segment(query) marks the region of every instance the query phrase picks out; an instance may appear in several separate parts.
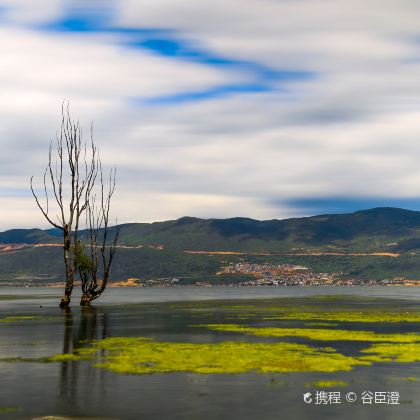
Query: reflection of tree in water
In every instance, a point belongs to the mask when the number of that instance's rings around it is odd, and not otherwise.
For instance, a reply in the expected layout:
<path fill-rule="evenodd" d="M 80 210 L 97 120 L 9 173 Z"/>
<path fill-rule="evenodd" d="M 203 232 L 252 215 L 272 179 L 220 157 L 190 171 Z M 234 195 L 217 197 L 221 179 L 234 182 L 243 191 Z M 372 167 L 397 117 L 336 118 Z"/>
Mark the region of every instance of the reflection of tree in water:
<path fill-rule="evenodd" d="M 103 312 L 98 313 L 97 307 L 80 307 L 80 317 L 74 315 L 70 307 L 64 309 L 64 329 L 63 354 L 71 354 L 77 349 L 88 345 L 93 340 L 98 340 L 103 339 L 109 336 L 108 329 L 107 314 Z M 104 393 L 106 389 L 102 389 L 102 378 L 104 374 L 103 370 L 93 368 L 91 363 L 68 360 L 61 362 L 60 383 L 60 398 L 75 403 L 81 400 L 78 398 L 92 398 L 93 390 Z"/>

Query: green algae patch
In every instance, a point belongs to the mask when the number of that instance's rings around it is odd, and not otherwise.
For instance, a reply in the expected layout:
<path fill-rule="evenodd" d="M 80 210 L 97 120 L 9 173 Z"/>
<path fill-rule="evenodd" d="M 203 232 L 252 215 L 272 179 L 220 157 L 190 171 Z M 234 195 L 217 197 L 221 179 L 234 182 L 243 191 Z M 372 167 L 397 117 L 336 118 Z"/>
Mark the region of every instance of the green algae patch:
<path fill-rule="evenodd" d="M 0 323 L 6 323 L 4 324 L 13 323 L 17 323 L 25 321 L 41 320 L 46 321 L 61 321 L 61 317 L 51 316 L 32 316 L 26 315 L 24 316 L 8 316 L 0 319 Z"/>
<path fill-rule="evenodd" d="M 0 406 L 0 415 L 3 414 L 5 414 L 14 413 L 18 411 L 18 407 L 8 406 L 10 407 L 4 406 Z"/>
<path fill-rule="evenodd" d="M 29 320 L 39 319 L 41 317 L 33 316 L 7 316 L 9 317 L 2 318 L 0 319 L 0 323 L 8 323 L 19 322 Z"/>
<path fill-rule="evenodd" d="M 397 333 L 381 334 L 370 331 L 358 331 L 348 330 L 312 328 L 288 328 L 266 327 L 251 327 L 235 324 L 210 324 L 204 326 L 209 329 L 216 331 L 229 332 L 235 332 L 262 337 L 298 337 L 307 338 L 311 340 L 328 341 L 357 341 L 380 342 L 405 343 L 413 343 L 420 342 L 420 334 L 414 333 Z"/>
<path fill-rule="evenodd" d="M 262 373 L 267 372 L 290 372 L 313 371 L 333 372 L 339 370 L 351 370 L 354 365 L 362 363 L 353 358 L 344 356 L 331 349 L 314 349 L 308 346 L 290 343 L 258 343 L 226 342 L 211 344 L 179 343 L 169 343 L 127 339 L 119 339 L 108 341 L 108 339 L 98 343 L 100 348 L 111 349 L 105 361 L 96 366 L 120 373 L 146 373 L 186 371 L 203 374 L 216 373 L 239 373 L 253 371 Z"/>
<path fill-rule="evenodd" d="M 349 385 L 346 382 L 337 380 L 320 380 L 318 381 L 310 382 L 305 384 L 306 387 L 317 388 L 326 388 L 341 387 L 345 387 Z"/>
<path fill-rule="evenodd" d="M 160 342 L 142 338 L 115 337 L 93 342 L 91 348 L 84 349 L 85 353 L 80 354 L 80 350 L 76 353 L 76 359 L 71 359 L 66 355 L 64 360 L 75 360 L 90 359 L 96 362 L 95 367 L 106 369 L 116 373 L 137 374 L 181 372 L 189 372 L 203 374 L 241 373 L 250 372 L 264 373 L 273 372 L 325 372 L 348 371 L 357 365 L 370 365 L 370 362 L 343 355 L 330 348 L 313 348 L 307 345 L 281 342 L 277 343 L 258 343 L 236 342 L 204 343 Z M 49 361 L 62 361 L 61 355 L 51 357 Z"/>
<path fill-rule="evenodd" d="M 342 294 L 336 294 L 334 295 L 320 295 L 310 296 L 309 299 L 315 301 L 341 301 L 339 300 L 353 301 L 357 303 L 360 302 L 371 302 L 382 301 L 382 298 L 378 297 L 370 296 L 357 296 Z"/>
<path fill-rule="evenodd" d="M 420 322 L 420 312 L 398 312 L 366 311 L 362 312 L 352 311 L 327 311 L 323 312 L 290 312 L 277 314 L 263 317 L 264 320 L 300 320 L 307 321 L 311 320 L 322 321 L 352 322 L 375 323 L 379 322 L 386 323 L 413 322 Z"/>
<path fill-rule="evenodd" d="M 359 357 L 360 360 L 364 360 L 372 362 L 396 362 L 403 363 L 420 362 L 420 343 L 396 344 L 390 344 L 383 343 L 379 344 L 374 344 L 368 348 L 361 350 L 362 353 L 367 355 Z"/>
<path fill-rule="evenodd" d="M 93 356 L 97 353 L 98 349 L 96 346 L 98 342 L 93 342 L 93 347 L 81 347 L 75 350 L 74 353 L 67 353 L 57 354 L 53 356 L 44 359 L 45 362 L 57 362 L 76 361 L 80 361 L 85 360 L 89 361 L 93 359 Z"/>
<path fill-rule="evenodd" d="M 77 354 L 65 353 L 67 354 L 58 354 L 53 356 L 46 359 L 47 362 L 58 362 L 73 361 L 90 360 L 90 357 L 86 355 L 84 356 Z"/>

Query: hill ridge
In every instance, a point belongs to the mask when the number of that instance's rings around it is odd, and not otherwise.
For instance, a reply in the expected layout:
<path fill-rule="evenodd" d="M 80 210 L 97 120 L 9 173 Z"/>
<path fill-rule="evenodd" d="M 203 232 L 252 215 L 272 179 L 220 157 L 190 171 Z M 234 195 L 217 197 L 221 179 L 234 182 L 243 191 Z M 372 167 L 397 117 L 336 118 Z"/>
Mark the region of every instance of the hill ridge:
<path fill-rule="evenodd" d="M 148 223 L 129 223 L 121 225 L 120 244 L 129 246 L 150 245 L 159 245 L 178 250 L 205 250 L 271 252 L 283 251 L 302 247 L 318 249 L 347 249 L 353 251 L 373 252 L 378 251 L 400 251 L 420 247 L 420 212 L 416 211 L 390 207 L 377 207 L 352 213 L 328 214 L 282 219 L 259 220 L 246 217 L 218 218 L 206 219 L 188 216 L 173 220 Z M 60 232 L 55 229 L 33 229 L 11 229 L 0 233 L 0 244 L 16 244 L 23 243 L 33 245 L 43 243 L 59 243 Z"/>

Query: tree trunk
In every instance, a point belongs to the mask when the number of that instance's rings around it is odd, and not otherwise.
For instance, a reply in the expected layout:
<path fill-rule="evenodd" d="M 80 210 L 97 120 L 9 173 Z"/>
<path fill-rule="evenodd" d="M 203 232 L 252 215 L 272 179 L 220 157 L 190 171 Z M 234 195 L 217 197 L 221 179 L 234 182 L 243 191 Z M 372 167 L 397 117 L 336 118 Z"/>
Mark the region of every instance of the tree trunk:
<path fill-rule="evenodd" d="M 68 225 L 66 223 L 64 230 L 64 259 L 66 275 L 65 290 L 64 295 L 59 305 L 61 308 L 65 308 L 69 306 L 72 292 L 73 288 L 74 274 L 70 252 L 71 240 L 70 230 Z"/>
<path fill-rule="evenodd" d="M 96 297 L 88 293 L 83 293 L 83 294 L 80 301 L 80 306 L 85 306 L 83 307 L 90 306 L 91 303 L 95 298 Z"/>

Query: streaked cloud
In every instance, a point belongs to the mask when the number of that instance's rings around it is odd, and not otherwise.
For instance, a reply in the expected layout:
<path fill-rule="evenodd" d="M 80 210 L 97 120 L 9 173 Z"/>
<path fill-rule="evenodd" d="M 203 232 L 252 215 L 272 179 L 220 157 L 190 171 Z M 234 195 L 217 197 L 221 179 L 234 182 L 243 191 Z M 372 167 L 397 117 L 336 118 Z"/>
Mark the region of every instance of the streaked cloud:
<path fill-rule="evenodd" d="M 120 221 L 151 221 L 184 216 L 277 218 L 357 209 L 364 206 L 391 205 L 417 209 L 420 195 L 419 135 L 420 107 L 420 51 L 418 23 L 420 4 L 413 0 L 372 0 L 368 2 L 336 0 L 237 0 L 208 2 L 185 0 L 122 0 L 118 1 L 0 0 L 0 92 L 0 186 L 1 216 L 0 228 L 45 226 L 29 194 L 28 182 L 30 175 L 41 175 L 46 162 L 48 146 L 58 127 L 61 101 L 70 99 L 72 111 L 87 129 L 93 119 L 96 138 L 103 153 L 104 164 L 118 166 L 118 197 L 114 206 Z"/>

